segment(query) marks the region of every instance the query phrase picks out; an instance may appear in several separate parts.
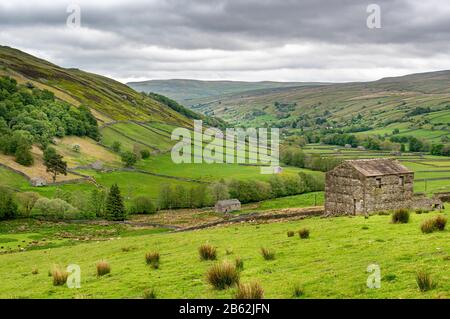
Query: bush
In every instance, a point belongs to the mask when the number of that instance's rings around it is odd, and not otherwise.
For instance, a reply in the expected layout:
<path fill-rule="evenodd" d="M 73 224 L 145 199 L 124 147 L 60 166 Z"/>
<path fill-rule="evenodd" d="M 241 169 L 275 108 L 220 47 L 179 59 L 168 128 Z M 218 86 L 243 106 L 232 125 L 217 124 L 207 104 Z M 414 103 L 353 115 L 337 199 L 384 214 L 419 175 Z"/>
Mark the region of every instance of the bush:
<path fill-rule="evenodd" d="M 253 282 L 251 283 L 240 283 L 237 288 L 237 290 L 235 296 L 236 299 L 263 299 L 264 295 L 264 291 L 260 284 L 257 282 Z"/>
<path fill-rule="evenodd" d="M 224 262 L 214 264 L 207 272 L 207 280 L 214 288 L 219 289 L 225 289 L 234 285 L 239 282 L 239 272 L 233 264 L 227 261 L 222 261 Z"/>
<path fill-rule="evenodd" d="M 293 237 L 295 233 L 293 232 L 295 231 L 288 231 L 287 234 L 288 237 Z"/>
<path fill-rule="evenodd" d="M 410 214 L 408 210 L 406 209 L 397 209 L 399 210 L 395 210 L 392 214 L 392 223 L 408 223 L 409 221 Z"/>
<path fill-rule="evenodd" d="M 209 244 L 204 244 L 199 247 L 199 253 L 201 260 L 216 260 L 217 255 L 216 257 L 217 252 L 215 247 Z"/>
<path fill-rule="evenodd" d="M 235 262 L 236 269 L 239 271 L 243 271 L 244 267 L 244 263 L 241 257 L 236 257 Z"/>
<path fill-rule="evenodd" d="M 274 260 L 275 258 L 275 252 L 269 249 L 265 248 L 261 248 L 261 253 L 264 259 L 267 260 Z"/>
<path fill-rule="evenodd" d="M 432 279 L 429 273 L 423 270 L 421 270 L 416 273 L 416 282 L 418 287 L 420 291 L 424 292 L 435 288 L 436 284 Z"/>
<path fill-rule="evenodd" d="M 149 289 L 144 290 L 143 297 L 143 299 L 157 299 L 157 297 L 156 290 L 153 288 Z"/>
<path fill-rule="evenodd" d="M 103 276 L 110 273 L 111 272 L 111 268 L 108 262 L 106 261 L 101 261 L 96 264 L 97 276 Z"/>
<path fill-rule="evenodd" d="M 144 149 L 140 151 L 141 157 L 143 159 L 148 159 L 150 156 L 150 152 L 148 150 Z"/>
<path fill-rule="evenodd" d="M 51 269 L 50 273 L 53 278 L 53 285 L 56 286 L 64 285 L 66 282 L 69 274 L 66 270 L 61 267 L 57 266 L 55 266 Z"/>
<path fill-rule="evenodd" d="M 15 161 L 20 164 L 24 166 L 29 166 L 33 165 L 34 161 L 33 157 L 30 151 L 31 147 L 27 145 L 22 145 L 18 146 L 16 151 L 15 154 Z"/>
<path fill-rule="evenodd" d="M 117 141 L 114 141 L 111 147 L 114 152 L 119 153 L 120 153 L 121 147 L 121 143 Z"/>
<path fill-rule="evenodd" d="M 443 231 L 445 228 L 447 222 L 447 218 L 443 216 L 439 215 L 438 216 L 425 220 L 421 225 L 421 231 L 424 233 L 431 233 L 435 231 Z"/>
<path fill-rule="evenodd" d="M 301 229 L 300 229 L 298 233 L 299 233 L 300 238 L 305 239 L 309 238 L 310 233 L 309 229 L 305 228 Z"/>
<path fill-rule="evenodd" d="M 156 208 L 150 198 L 144 196 L 141 196 L 134 198 L 132 208 L 132 213 L 139 214 L 152 214 L 156 212 Z"/>
<path fill-rule="evenodd" d="M 121 158 L 122 162 L 125 167 L 131 167 L 136 163 L 138 159 L 136 154 L 132 152 L 128 151 L 126 151 L 121 154 Z"/>
<path fill-rule="evenodd" d="M 59 198 L 53 199 L 43 198 L 39 198 L 36 202 L 31 212 L 31 216 L 40 219 L 51 220 L 74 219 L 79 218 L 79 211 L 71 205 L 65 201 Z"/>
<path fill-rule="evenodd" d="M 150 265 L 155 269 L 159 268 L 160 255 L 159 252 L 150 252 L 145 255 L 145 258 L 147 265 Z"/>

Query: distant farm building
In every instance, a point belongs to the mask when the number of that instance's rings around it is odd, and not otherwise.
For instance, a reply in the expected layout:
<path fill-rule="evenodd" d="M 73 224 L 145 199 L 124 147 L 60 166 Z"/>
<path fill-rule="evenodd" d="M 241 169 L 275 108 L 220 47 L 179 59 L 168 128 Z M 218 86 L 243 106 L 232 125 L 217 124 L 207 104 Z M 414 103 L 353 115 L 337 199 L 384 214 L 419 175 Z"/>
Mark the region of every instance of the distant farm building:
<path fill-rule="evenodd" d="M 239 200 L 235 199 L 229 199 L 227 200 L 221 200 L 216 203 L 215 207 L 215 211 L 218 213 L 226 213 L 234 211 L 237 211 L 241 209 L 241 204 Z"/>
<path fill-rule="evenodd" d="M 325 198 L 325 213 L 328 215 L 350 215 L 367 214 L 370 212 L 388 210 L 411 207 L 413 198 L 413 188 L 414 172 L 399 163 L 398 161 L 390 159 L 366 159 L 362 160 L 347 160 L 332 170 L 326 173 Z"/>
<path fill-rule="evenodd" d="M 47 182 L 45 178 L 39 177 L 34 177 L 30 179 L 30 182 L 33 187 L 42 187 L 47 185 Z"/>

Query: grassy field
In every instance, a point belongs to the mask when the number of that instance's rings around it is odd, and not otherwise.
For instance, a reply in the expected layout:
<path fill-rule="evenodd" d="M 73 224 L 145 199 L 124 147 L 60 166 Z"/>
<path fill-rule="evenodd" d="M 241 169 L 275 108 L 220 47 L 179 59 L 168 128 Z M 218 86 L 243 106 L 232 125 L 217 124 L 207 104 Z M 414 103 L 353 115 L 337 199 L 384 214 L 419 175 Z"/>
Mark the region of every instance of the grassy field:
<path fill-rule="evenodd" d="M 0 255 L 0 298 L 141 298 L 145 289 L 155 288 L 158 298 L 227 298 L 234 296 L 234 288 L 216 291 L 205 281 L 205 274 L 214 262 L 200 261 L 197 249 L 202 244 L 208 242 L 217 247 L 219 260 L 232 260 L 239 255 L 244 261 L 244 269 L 241 274 L 241 282 L 258 280 L 264 289 L 266 298 L 292 298 L 295 283 L 304 289 L 303 298 L 446 298 L 450 297 L 449 256 L 450 249 L 449 230 L 422 235 L 419 228 L 420 222 L 438 213 L 420 214 L 412 214 L 410 224 L 390 224 L 390 216 L 371 216 L 368 220 L 361 217 L 315 218 L 272 224 L 242 224 L 191 232 L 158 234 L 159 230 L 152 230 L 148 233 L 122 235 L 118 229 L 91 226 L 86 232 L 96 239 L 85 242 L 75 240 L 69 243 L 59 242 L 60 247 L 36 249 Z M 22 223 L 2 224 L 0 240 L 14 246 L 20 241 L 51 239 L 57 233 L 77 234 L 78 230 L 65 230 L 63 225 L 54 228 L 47 225 L 20 227 Z M 54 287 L 47 271 L 55 264 L 66 266 L 73 263 L 81 266 L 81 289 L 70 289 L 65 286 Z M 426 269 L 437 283 L 437 287 L 427 292 L 420 292 L 416 286 L 415 277 L 417 270 Z M 369 264 L 380 265 L 382 281 L 380 289 L 370 289 L 365 286 L 369 274 L 366 270 Z M 144 254 L 155 250 L 161 253 L 161 267 L 156 271 L 145 264 Z M 111 264 L 111 273 L 103 277 L 96 277 L 95 264 L 102 259 Z M 286 237 L 287 230 L 295 231 L 304 227 L 310 228 L 311 238 L 303 240 L 296 236 Z M 260 254 L 261 246 L 275 250 L 275 260 L 265 261 Z M 38 269 L 38 274 L 31 274 L 33 268 Z M 226 249 L 232 250 L 232 254 L 226 255 Z M 449 215 L 449 209 L 444 214 Z"/>

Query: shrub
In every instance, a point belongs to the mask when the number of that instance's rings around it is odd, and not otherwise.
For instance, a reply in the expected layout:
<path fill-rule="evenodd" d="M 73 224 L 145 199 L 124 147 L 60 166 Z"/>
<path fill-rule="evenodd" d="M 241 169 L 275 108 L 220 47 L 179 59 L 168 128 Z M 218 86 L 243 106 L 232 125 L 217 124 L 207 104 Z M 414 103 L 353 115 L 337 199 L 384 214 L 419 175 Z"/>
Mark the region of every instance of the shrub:
<path fill-rule="evenodd" d="M 239 271 L 243 271 L 244 267 L 244 263 L 241 257 L 236 257 L 235 262 L 236 269 Z"/>
<path fill-rule="evenodd" d="M 199 247 L 199 252 L 201 260 L 215 260 L 217 256 L 216 248 L 213 246 L 209 244 L 204 244 Z"/>
<path fill-rule="evenodd" d="M 305 228 L 304 228 L 300 230 L 299 229 L 299 234 L 300 238 L 305 239 L 309 238 L 310 233 L 309 229 Z"/>
<path fill-rule="evenodd" d="M 121 143 L 117 141 L 114 141 L 111 147 L 114 152 L 119 153 L 121 149 Z"/>
<path fill-rule="evenodd" d="M 397 209 L 399 210 L 395 210 L 392 214 L 392 223 L 408 223 L 410 215 L 409 211 L 406 209 Z"/>
<path fill-rule="evenodd" d="M 231 263 L 227 261 L 223 261 L 222 263 L 216 263 L 208 270 L 207 275 L 207 280 L 214 288 L 219 289 L 225 289 L 234 285 L 239 282 L 239 273 L 235 266 Z"/>
<path fill-rule="evenodd" d="M 56 286 L 64 285 L 66 282 L 69 274 L 66 270 L 61 267 L 57 266 L 55 266 L 51 269 L 50 273 L 53 278 L 53 285 Z"/>
<path fill-rule="evenodd" d="M 148 159 L 150 156 L 150 152 L 146 149 L 144 149 L 140 151 L 141 157 L 143 159 Z"/>
<path fill-rule="evenodd" d="M 287 236 L 289 237 L 293 237 L 295 233 L 293 232 L 295 231 L 287 231 Z"/>
<path fill-rule="evenodd" d="M 432 279 L 429 273 L 423 270 L 421 270 L 416 273 L 416 282 L 420 291 L 424 292 L 435 288 L 436 286 L 436 284 Z"/>
<path fill-rule="evenodd" d="M 13 219 L 17 217 L 18 213 L 18 206 L 12 193 L 12 192 L 5 188 L 1 187 L 0 188 L 0 220 L 4 220 Z"/>
<path fill-rule="evenodd" d="M 155 289 L 153 288 L 149 289 L 144 290 L 143 297 L 145 299 L 157 299 L 157 294 Z"/>
<path fill-rule="evenodd" d="M 272 250 L 265 248 L 261 248 L 261 253 L 264 259 L 267 260 L 274 260 L 275 258 L 275 252 Z"/>
<path fill-rule="evenodd" d="M 160 255 L 159 252 L 150 252 L 146 254 L 145 257 L 147 265 L 150 265 L 155 269 L 159 268 Z"/>
<path fill-rule="evenodd" d="M 121 153 L 121 159 L 124 166 L 125 167 L 131 167 L 136 163 L 138 159 L 136 154 L 132 152 L 128 151 L 124 151 L 126 152 Z"/>
<path fill-rule="evenodd" d="M 140 196 L 133 199 L 132 213 L 139 214 L 152 214 L 156 212 L 156 208 L 150 198 L 144 196 Z"/>
<path fill-rule="evenodd" d="M 35 203 L 33 208 L 31 212 L 31 216 L 40 219 L 52 220 L 65 219 L 75 219 L 79 218 L 79 211 L 74 207 L 65 201 L 61 199 L 57 198 L 53 199 L 43 198 L 39 198 Z"/>
<path fill-rule="evenodd" d="M 303 287 L 299 284 L 295 284 L 293 290 L 293 296 L 297 298 L 298 298 L 304 295 L 304 291 Z"/>
<path fill-rule="evenodd" d="M 260 284 L 257 282 L 253 282 L 251 283 L 240 283 L 237 288 L 237 290 L 235 296 L 236 299 L 263 299 L 264 295 L 264 291 Z"/>
<path fill-rule="evenodd" d="M 96 264 L 97 276 L 103 276 L 110 273 L 111 272 L 111 268 L 108 262 L 106 261 L 101 261 Z"/>

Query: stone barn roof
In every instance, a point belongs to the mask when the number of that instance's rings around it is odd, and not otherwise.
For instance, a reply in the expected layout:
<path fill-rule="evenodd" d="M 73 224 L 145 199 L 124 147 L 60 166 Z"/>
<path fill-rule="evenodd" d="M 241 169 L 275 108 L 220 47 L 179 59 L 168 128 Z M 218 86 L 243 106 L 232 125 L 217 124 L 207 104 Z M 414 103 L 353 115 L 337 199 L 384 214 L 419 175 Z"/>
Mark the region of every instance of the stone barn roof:
<path fill-rule="evenodd" d="M 350 160 L 344 161 L 353 167 L 365 176 L 379 176 L 387 175 L 408 174 L 414 172 L 402 165 L 399 161 L 392 159 L 385 159 L 381 158 L 379 159 L 368 159 L 354 160 Z"/>

